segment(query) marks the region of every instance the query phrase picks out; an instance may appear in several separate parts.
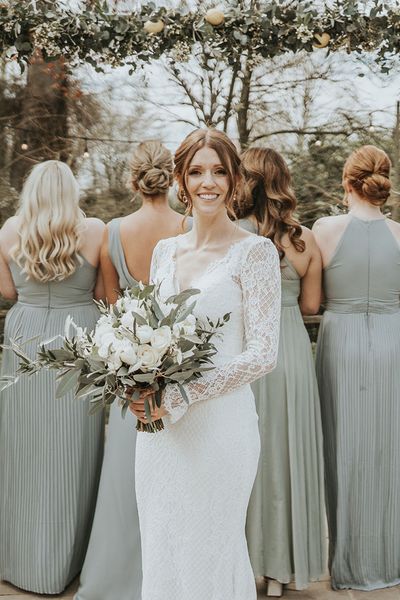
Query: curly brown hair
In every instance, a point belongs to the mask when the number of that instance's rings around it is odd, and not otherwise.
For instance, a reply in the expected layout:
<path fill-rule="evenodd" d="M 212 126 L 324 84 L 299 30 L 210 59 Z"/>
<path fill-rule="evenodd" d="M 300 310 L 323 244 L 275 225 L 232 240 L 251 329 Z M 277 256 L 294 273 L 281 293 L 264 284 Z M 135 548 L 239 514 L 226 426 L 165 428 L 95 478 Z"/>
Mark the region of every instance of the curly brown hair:
<path fill-rule="evenodd" d="M 281 259 L 286 255 L 282 242 L 283 235 L 288 234 L 290 241 L 298 252 L 305 252 L 305 243 L 300 238 L 302 234 L 301 224 L 292 216 L 297 206 L 297 201 L 291 185 L 291 176 L 286 162 L 278 152 L 270 148 L 253 147 L 245 151 L 242 155 L 242 170 L 244 177 L 244 183 L 240 191 L 235 211 L 239 218 L 246 218 L 253 215 L 257 221 L 259 234 L 271 239 L 278 251 Z"/>

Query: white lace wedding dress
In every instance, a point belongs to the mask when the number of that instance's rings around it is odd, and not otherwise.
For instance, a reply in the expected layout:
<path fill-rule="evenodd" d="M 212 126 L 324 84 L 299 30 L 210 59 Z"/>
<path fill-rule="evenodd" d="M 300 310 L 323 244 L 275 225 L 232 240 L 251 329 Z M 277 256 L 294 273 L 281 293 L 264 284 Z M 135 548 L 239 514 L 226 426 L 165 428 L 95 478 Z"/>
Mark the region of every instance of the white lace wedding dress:
<path fill-rule="evenodd" d="M 245 522 L 247 506 L 257 469 L 260 445 L 257 418 L 250 382 L 274 368 L 278 351 L 280 306 L 280 276 L 278 255 L 271 241 L 254 235 L 235 243 L 223 258 L 214 262 L 191 286 L 200 289 L 195 311 L 198 316 L 209 316 L 213 321 L 230 311 L 232 317 L 222 330 L 222 337 L 216 342 L 218 352 L 214 359 L 215 368 L 200 379 L 185 386 L 190 402 L 188 407 L 176 386 L 168 386 L 165 393 L 165 404 L 171 416 L 164 418 L 166 429 L 158 434 L 138 434 L 136 457 L 136 487 L 142 543 L 143 571 L 142 600 L 256 600 L 256 591 L 245 538 Z M 151 281 L 161 284 L 161 294 L 164 299 L 178 291 L 175 273 L 175 256 L 178 237 L 160 241 L 153 252 Z"/>

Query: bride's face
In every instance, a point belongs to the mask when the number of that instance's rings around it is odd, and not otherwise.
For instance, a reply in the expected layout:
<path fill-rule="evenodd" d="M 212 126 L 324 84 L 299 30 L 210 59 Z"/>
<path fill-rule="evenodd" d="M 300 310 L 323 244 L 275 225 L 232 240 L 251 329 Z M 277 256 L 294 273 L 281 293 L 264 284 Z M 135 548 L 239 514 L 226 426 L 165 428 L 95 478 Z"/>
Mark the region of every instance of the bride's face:
<path fill-rule="evenodd" d="M 186 178 L 186 187 L 191 199 L 193 209 L 199 213 L 210 215 L 216 214 L 221 211 L 226 211 L 225 203 L 229 187 L 229 176 L 220 159 L 217 153 L 214 149 L 208 147 L 204 147 L 196 152 L 189 166 Z"/>

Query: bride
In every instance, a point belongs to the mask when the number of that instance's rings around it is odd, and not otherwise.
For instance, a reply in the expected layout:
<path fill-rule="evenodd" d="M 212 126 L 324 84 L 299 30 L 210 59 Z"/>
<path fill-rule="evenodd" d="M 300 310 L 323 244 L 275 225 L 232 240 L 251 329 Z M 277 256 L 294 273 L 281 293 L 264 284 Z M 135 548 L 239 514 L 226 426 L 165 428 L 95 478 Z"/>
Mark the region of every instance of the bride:
<path fill-rule="evenodd" d="M 231 316 L 216 344 L 218 351 L 214 359 L 215 369 L 185 387 L 190 404 L 184 401 L 177 386 L 169 385 L 165 390 L 162 407 L 151 418 L 162 416 L 166 426 L 164 431 L 156 434 L 138 434 L 136 457 L 136 486 L 142 544 L 143 574 L 142 600 L 256 600 L 256 591 L 245 538 L 246 511 L 257 468 L 260 446 L 256 412 L 250 382 L 275 368 L 278 346 L 280 306 L 280 275 L 278 254 L 270 240 L 245 232 L 230 220 L 236 187 L 240 179 L 240 160 L 233 144 L 224 133 L 214 130 L 195 130 L 184 140 L 175 155 L 175 175 L 178 182 L 180 199 L 187 205 L 187 213 L 193 213 L 193 228 L 189 233 L 158 242 L 153 254 L 151 280 L 159 285 L 163 299 L 191 287 L 200 289 L 195 311 L 197 315 L 215 320 L 229 312 Z M 132 404 L 132 411 L 145 422 L 143 398 Z"/>

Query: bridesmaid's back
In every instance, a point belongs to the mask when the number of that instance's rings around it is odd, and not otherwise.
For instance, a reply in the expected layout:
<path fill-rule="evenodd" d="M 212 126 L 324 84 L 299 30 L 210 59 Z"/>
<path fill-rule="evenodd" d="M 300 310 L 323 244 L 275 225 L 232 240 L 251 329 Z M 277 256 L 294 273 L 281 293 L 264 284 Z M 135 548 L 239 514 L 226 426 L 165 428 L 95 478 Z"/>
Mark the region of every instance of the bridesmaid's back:
<path fill-rule="evenodd" d="M 328 310 L 339 312 L 391 312 L 399 309 L 400 287 L 400 247 L 388 226 L 386 219 L 364 220 L 351 216 L 348 224 L 337 246 L 332 258 L 324 270 L 324 287 Z"/>
<path fill-rule="evenodd" d="M 97 269 L 82 257 L 82 263 L 77 265 L 76 269 L 72 275 L 60 281 L 41 282 L 33 279 L 27 279 L 26 275 L 22 270 L 15 262 L 11 260 L 9 265 L 18 295 L 18 302 L 38 307 L 53 308 L 60 308 L 74 305 L 85 304 L 92 304 L 93 300 L 93 293 L 96 281 L 96 277 Z"/>

